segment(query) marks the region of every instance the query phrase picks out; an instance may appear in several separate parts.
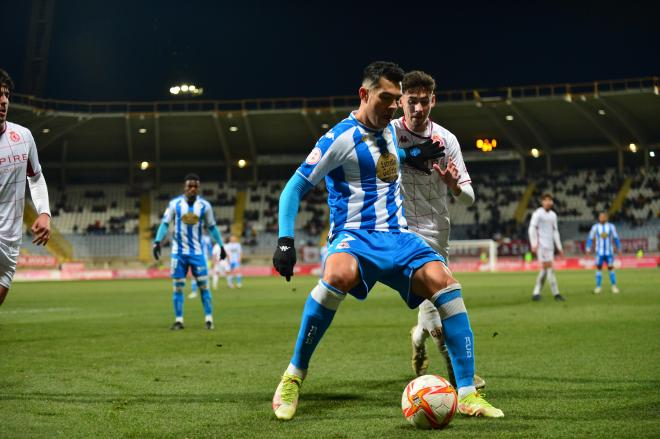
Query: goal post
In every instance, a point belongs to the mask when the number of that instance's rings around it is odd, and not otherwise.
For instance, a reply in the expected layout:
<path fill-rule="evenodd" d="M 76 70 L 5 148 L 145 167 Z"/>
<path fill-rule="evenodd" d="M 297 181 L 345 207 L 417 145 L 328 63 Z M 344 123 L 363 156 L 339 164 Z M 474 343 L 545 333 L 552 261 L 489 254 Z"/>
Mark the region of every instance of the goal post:
<path fill-rule="evenodd" d="M 449 242 L 450 267 L 452 261 L 466 258 L 473 259 L 478 258 L 482 263 L 482 269 L 493 272 L 497 269 L 497 243 L 491 239 L 485 239 L 483 240 L 453 240 Z"/>

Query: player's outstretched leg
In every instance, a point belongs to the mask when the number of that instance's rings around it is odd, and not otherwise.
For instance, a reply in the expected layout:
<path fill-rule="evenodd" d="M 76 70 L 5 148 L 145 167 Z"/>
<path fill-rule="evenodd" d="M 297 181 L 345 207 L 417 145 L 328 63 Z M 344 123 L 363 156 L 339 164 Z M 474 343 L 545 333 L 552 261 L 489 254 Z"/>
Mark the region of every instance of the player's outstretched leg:
<path fill-rule="evenodd" d="M 215 328 L 213 320 L 212 299 L 212 295 L 207 285 L 208 281 L 208 276 L 198 276 L 197 281 L 198 285 L 201 292 L 201 298 L 203 306 L 205 317 L 205 327 L 210 330 Z"/>
<path fill-rule="evenodd" d="M 445 341 L 451 357 L 458 390 L 459 401 L 458 408 L 459 412 L 468 416 L 503 417 L 504 413 L 487 402 L 482 394 L 478 393 L 474 384 L 474 338 L 465 306 L 462 297 L 460 284 L 454 283 L 434 294 L 433 299 L 442 319 Z"/>
<path fill-rule="evenodd" d="M 345 298 L 346 294 L 320 279 L 317 285 L 311 292 L 304 306 L 301 324 L 290 365 L 284 373 L 273 397 L 272 406 L 277 419 L 290 420 L 295 414 L 298 402 L 299 391 L 306 374 L 312 354 L 331 323 L 341 301 Z"/>
<path fill-rule="evenodd" d="M 173 330 L 179 330 L 184 329 L 183 318 L 184 293 L 185 283 L 185 279 L 174 279 L 173 282 L 174 291 L 173 292 L 173 304 L 175 316 L 175 321 L 171 328 Z"/>
<path fill-rule="evenodd" d="M 608 267 L 609 274 L 611 285 L 611 289 L 612 293 L 617 294 L 621 291 L 619 289 L 617 286 L 616 275 L 613 267 Z"/>
<path fill-rule="evenodd" d="M 595 276 L 596 282 L 596 286 L 594 290 L 594 294 L 598 294 L 601 293 L 602 277 L 602 273 L 600 268 L 596 268 L 596 272 Z"/>
<path fill-rule="evenodd" d="M 532 300 L 537 301 L 541 299 L 541 298 L 540 294 L 545 282 L 547 275 L 547 271 L 545 267 L 542 267 L 537 277 L 535 286 L 533 292 L 532 296 Z"/>
<path fill-rule="evenodd" d="M 411 340 L 412 350 L 411 363 L 415 376 L 426 375 L 429 363 L 429 359 L 425 344 L 427 339 L 430 335 L 425 325 L 429 311 L 429 307 L 435 310 L 433 304 L 428 301 L 424 301 L 418 308 L 418 324 L 411 329 Z"/>

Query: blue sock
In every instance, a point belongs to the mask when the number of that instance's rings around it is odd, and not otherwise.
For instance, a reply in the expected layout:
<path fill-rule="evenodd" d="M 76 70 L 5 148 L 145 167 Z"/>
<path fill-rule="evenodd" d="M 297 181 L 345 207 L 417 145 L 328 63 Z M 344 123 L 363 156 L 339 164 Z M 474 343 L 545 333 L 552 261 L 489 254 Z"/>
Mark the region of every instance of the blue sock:
<path fill-rule="evenodd" d="M 191 291 L 194 293 L 196 293 L 198 289 L 197 281 L 193 279 L 191 283 Z"/>
<path fill-rule="evenodd" d="M 609 273 L 609 274 L 611 285 L 616 285 L 616 276 L 614 270 L 610 270 Z"/>
<path fill-rule="evenodd" d="M 445 339 L 445 343 L 449 352 L 456 380 L 457 388 L 473 386 L 474 368 L 474 340 L 468 316 L 463 303 L 461 295 L 461 289 L 451 291 L 441 294 L 435 301 L 435 305 L 439 308 L 441 316 L 448 316 L 442 320 Z"/>
<path fill-rule="evenodd" d="M 297 368 L 304 370 L 308 369 L 310 359 L 315 349 L 325 332 L 331 323 L 336 311 L 325 308 L 315 300 L 310 294 L 305 304 L 303 311 L 301 324 L 293 355 L 291 362 Z"/>
<path fill-rule="evenodd" d="M 238 286 L 242 285 L 242 276 L 243 275 L 239 274 L 237 275 L 236 276 L 236 280 Z"/>
<path fill-rule="evenodd" d="M 202 288 L 201 291 L 201 298 L 204 310 L 205 316 L 211 316 L 212 314 L 212 296 L 210 290 L 207 288 Z"/>
<path fill-rule="evenodd" d="M 600 270 L 597 270 L 596 273 L 596 287 L 599 288 L 601 287 L 602 281 L 602 274 Z"/>
<path fill-rule="evenodd" d="M 175 291 L 173 294 L 173 301 L 175 316 L 177 318 L 183 318 L 183 312 L 184 296 L 183 292 L 179 292 Z"/>

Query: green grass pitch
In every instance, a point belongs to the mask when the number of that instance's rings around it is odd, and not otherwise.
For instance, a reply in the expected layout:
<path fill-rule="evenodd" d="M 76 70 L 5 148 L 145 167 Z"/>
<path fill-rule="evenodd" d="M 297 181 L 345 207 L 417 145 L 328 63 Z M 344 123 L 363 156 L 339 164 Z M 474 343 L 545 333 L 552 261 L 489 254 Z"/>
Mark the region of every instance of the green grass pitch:
<path fill-rule="evenodd" d="M 246 279 L 242 290 L 229 290 L 223 286 L 214 296 L 216 331 L 204 330 L 200 299 L 185 301 L 186 330 L 170 332 L 172 317 L 169 281 L 137 281 L 37 283 L 16 283 L 0 311 L 0 438 L 68 438 L 117 437 L 140 438 L 265 437 L 269 438 L 524 437 L 659 437 L 660 429 L 660 270 L 619 270 L 620 296 L 611 295 L 606 275 L 601 296 L 592 295 L 593 272 L 558 272 L 558 283 L 568 302 L 554 303 L 547 288 L 540 303 L 529 301 L 536 273 L 486 274 L 458 274 L 475 334 L 477 372 L 486 379 L 488 400 L 505 411 L 505 419 L 476 419 L 457 416 L 444 431 L 419 431 L 408 425 L 401 414 L 400 399 L 403 388 L 411 378 L 409 330 L 416 320 L 416 311 L 407 309 L 396 293 L 379 284 L 364 303 L 349 297 L 341 306 L 333 324 L 317 350 L 304 385 L 296 418 L 288 423 L 278 422 L 271 413 L 270 399 L 291 354 L 305 298 L 316 279 L 309 277 L 294 278 L 291 284 L 276 278 Z M 446 375 L 440 355 L 431 349 L 431 372 Z"/>

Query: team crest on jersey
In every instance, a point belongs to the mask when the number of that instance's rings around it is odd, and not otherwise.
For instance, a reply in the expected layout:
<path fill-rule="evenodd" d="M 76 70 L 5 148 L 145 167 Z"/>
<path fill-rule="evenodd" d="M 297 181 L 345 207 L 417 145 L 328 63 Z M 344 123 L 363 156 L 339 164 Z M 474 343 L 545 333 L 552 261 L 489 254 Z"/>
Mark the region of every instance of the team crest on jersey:
<path fill-rule="evenodd" d="M 607 232 L 604 232 L 600 233 L 600 236 L 602 239 L 606 239 L 608 237 L 608 233 Z"/>
<path fill-rule="evenodd" d="M 21 139 L 20 135 L 16 132 L 14 131 L 10 131 L 9 134 L 9 138 L 14 142 L 19 142 Z"/>
<path fill-rule="evenodd" d="M 398 176 L 398 162 L 395 156 L 388 152 L 384 152 L 386 153 L 381 154 L 377 162 L 376 167 L 376 174 L 379 179 L 387 183 L 391 183 L 397 180 Z"/>
<path fill-rule="evenodd" d="M 184 224 L 189 225 L 196 225 L 199 221 L 199 216 L 192 212 L 189 212 L 181 216 L 181 219 Z"/>
<path fill-rule="evenodd" d="M 339 243 L 336 248 L 339 249 L 345 249 L 350 248 L 350 246 L 349 242 L 347 242 L 343 241 Z"/>
<path fill-rule="evenodd" d="M 313 165 L 317 164 L 320 160 L 322 156 L 322 152 L 320 148 L 319 147 L 315 147 L 309 154 L 304 162 L 309 165 Z"/>

